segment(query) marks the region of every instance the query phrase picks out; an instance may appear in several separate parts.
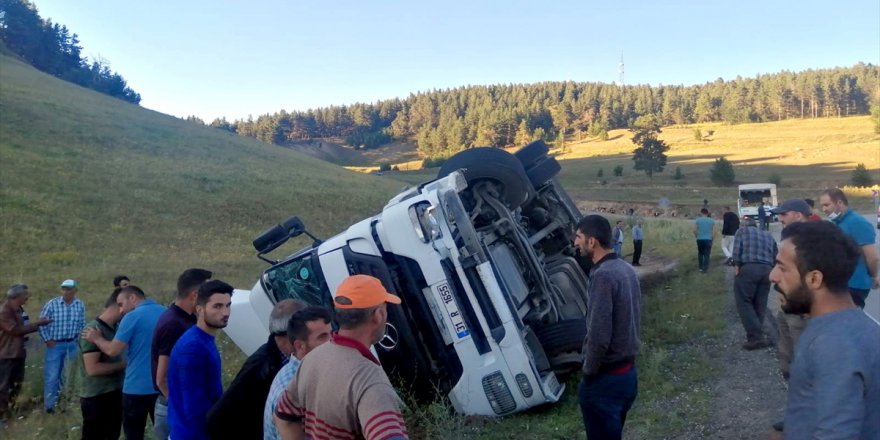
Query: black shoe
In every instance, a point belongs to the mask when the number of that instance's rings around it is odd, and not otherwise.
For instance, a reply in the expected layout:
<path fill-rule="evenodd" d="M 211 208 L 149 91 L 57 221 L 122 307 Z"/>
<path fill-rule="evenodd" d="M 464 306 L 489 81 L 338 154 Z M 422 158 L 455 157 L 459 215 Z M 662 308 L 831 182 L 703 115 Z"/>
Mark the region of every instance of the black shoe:
<path fill-rule="evenodd" d="M 772 427 L 775 431 L 779 432 L 783 432 L 784 430 L 784 422 L 785 421 L 781 420 L 772 425 Z"/>
<path fill-rule="evenodd" d="M 639 263 L 632 263 L 632 266 L 641 266 L 641 264 Z"/>
<path fill-rule="evenodd" d="M 741 346 L 745 350 L 755 350 L 769 347 L 770 343 L 768 341 L 761 339 L 763 340 L 756 340 L 747 342 Z"/>

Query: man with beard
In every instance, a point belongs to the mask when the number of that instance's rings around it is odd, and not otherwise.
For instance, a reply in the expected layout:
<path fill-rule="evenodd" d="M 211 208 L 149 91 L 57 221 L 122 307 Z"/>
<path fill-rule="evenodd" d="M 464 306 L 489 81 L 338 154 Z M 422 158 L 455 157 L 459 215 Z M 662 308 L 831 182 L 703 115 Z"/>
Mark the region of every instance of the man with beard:
<path fill-rule="evenodd" d="M 583 380 L 579 389 L 579 402 L 588 439 L 620 439 L 627 414 L 637 395 L 637 372 L 634 362 L 639 350 L 640 306 L 640 285 L 634 269 L 612 251 L 612 233 L 610 223 L 602 216 L 590 215 L 583 218 L 578 224 L 574 243 L 581 255 L 594 262 L 591 270 L 586 323 L 587 331 L 583 347 Z"/>
<path fill-rule="evenodd" d="M 208 439 L 206 420 L 208 411 L 220 398 L 222 394 L 221 361 L 215 341 L 216 333 L 227 325 L 231 310 L 232 286 L 220 280 L 212 280 L 200 285 L 198 292 L 196 310 L 198 316 L 196 325 L 189 328 L 179 339 L 172 350 L 168 367 L 168 423 L 170 430 L 170 437 L 176 440 L 195 440 Z"/>
<path fill-rule="evenodd" d="M 830 222 L 806 222 L 793 224 L 783 229 L 781 246 L 769 278 L 784 297 L 783 310 L 789 313 L 810 314 L 811 318 L 797 344 L 791 372 L 785 422 L 785 439 L 827 438 L 880 439 L 880 419 L 875 411 L 880 405 L 880 350 L 880 327 L 857 307 L 849 293 L 848 281 L 855 269 L 860 253 L 854 242 Z"/>
<path fill-rule="evenodd" d="M 400 298 L 389 293 L 377 278 L 366 275 L 351 275 L 341 282 L 336 291 L 334 305 L 339 331 L 333 334 L 330 341 L 314 349 L 304 358 L 299 370 L 276 406 L 275 424 L 282 439 L 325 438 L 357 438 L 371 440 L 407 440 L 408 436 L 401 409 L 402 404 L 380 364 L 369 348 L 384 337 L 388 313 L 387 304 L 400 304 Z M 610 227 L 607 236 L 610 242 Z"/>

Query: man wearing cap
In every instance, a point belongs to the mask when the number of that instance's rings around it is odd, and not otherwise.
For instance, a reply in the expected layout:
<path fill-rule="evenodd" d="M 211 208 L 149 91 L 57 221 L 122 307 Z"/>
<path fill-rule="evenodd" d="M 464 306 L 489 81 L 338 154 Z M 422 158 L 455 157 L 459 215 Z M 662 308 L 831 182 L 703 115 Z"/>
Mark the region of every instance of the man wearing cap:
<path fill-rule="evenodd" d="M 6 291 L 6 299 L 0 306 L 0 429 L 4 421 L 10 404 L 14 400 L 24 379 L 26 352 L 24 342 L 24 336 L 37 331 L 40 327 L 50 323 L 49 319 L 41 319 L 33 323 L 26 324 L 21 313 L 22 307 L 27 300 L 29 295 L 27 286 L 23 284 L 14 284 Z"/>
<path fill-rule="evenodd" d="M 336 438 L 351 438 L 401 440 L 409 438 L 401 411 L 402 403 L 377 359 L 368 349 L 384 337 L 388 313 L 387 304 L 400 304 L 400 298 L 387 292 L 378 279 L 365 275 L 354 275 L 344 279 L 336 291 L 334 303 L 339 331 L 333 334 L 330 341 L 312 350 L 304 359 L 296 375 L 279 401 L 275 413 L 275 423 L 282 439 L 324 438 L 330 436 Z"/>
<path fill-rule="evenodd" d="M 78 350 L 78 338 L 85 325 L 85 306 L 76 296 L 78 283 L 72 279 L 62 281 L 60 287 L 62 295 L 54 298 L 44 305 L 40 314 L 41 319 L 47 319 L 53 321 L 39 329 L 39 335 L 46 345 L 44 368 L 44 408 L 47 413 L 53 413 L 61 390 L 63 386 L 63 379 L 62 375 L 65 365 L 77 358 Z"/>
<path fill-rule="evenodd" d="M 776 215 L 784 227 L 797 222 L 809 221 L 812 213 L 809 205 L 802 199 L 790 199 L 785 201 L 780 205 L 770 211 Z"/>
<path fill-rule="evenodd" d="M 777 244 L 769 233 L 756 227 L 753 219 L 748 219 L 745 227 L 736 232 L 734 240 L 733 258 L 735 267 L 734 290 L 736 307 L 746 333 L 747 341 L 741 347 L 746 350 L 753 350 L 767 347 L 770 345 L 765 336 L 763 329 L 763 321 L 766 313 L 770 284 L 768 277 L 774 263 L 777 252 Z"/>

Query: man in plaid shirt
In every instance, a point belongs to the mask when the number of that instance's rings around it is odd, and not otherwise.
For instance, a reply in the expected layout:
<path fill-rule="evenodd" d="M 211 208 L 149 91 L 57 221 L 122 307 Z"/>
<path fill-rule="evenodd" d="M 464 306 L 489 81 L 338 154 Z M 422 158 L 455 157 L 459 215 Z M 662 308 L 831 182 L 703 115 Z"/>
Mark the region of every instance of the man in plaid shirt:
<path fill-rule="evenodd" d="M 85 324 L 85 305 L 76 297 L 77 289 L 77 282 L 72 279 L 67 279 L 60 284 L 62 295 L 54 298 L 45 304 L 42 309 L 40 315 L 41 319 L 49 319 L 53 322 L 40 328 L 39 333 L 47 348 L 45 356 L 44 371 L 44 407 L 47 413 L 53 413 L 60 391 L 63 386 L 63 373 L 65 365 L 77 358 L 78 354 L 78 338 Z"/>

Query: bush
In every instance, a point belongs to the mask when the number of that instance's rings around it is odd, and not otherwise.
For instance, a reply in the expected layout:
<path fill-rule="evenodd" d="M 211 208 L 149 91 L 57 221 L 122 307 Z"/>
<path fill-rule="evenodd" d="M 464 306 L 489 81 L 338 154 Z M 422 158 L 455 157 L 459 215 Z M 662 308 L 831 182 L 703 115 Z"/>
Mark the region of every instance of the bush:
<path fill-rule="evenodd" d="M 684 175 L 680 167 L 676 167 L 675 174 L 673 175 L 673 179 L 676 180 L 682 180 L 684 177 Z"/>
<path fill-rule="evenodd" d="M 436 168 L 442 166 L 445 162 L 447 158 L 441 157 L 435 157 L 433 158 L 427 158 L 423 159 L 422 164 L 422 169 L 431 168 Z"/>
<path fill-rule="evenodd" d="M 872 178 L 869 171 L 863 163 L 859 163 L 853 172 L 851 177 L 851 181 L 853 186 L 860 187 L 868 187 L 872 186 L 873 182 Z"/>
<path fill-rule="evenodd" d="M 609 139 L 609 135 L 607 131 L 608 130 L 601 130 L 599 134 L 599 139 L 603 141 L 607 141 Z"/>
<path fill-rule="evenodd" d="M 693 130 L 694 140 L 698 141 L 702 141 L 703 139 L 702 133 L 700 129 L 698 128 L 697 128 Z"/>
<path fill-rule="evenodd" d="M 613 170 L 613 175 L 619 177 L 623 175 L 623 166 L 621 165 L 617 165 Z"/>
<path fill-rule="evenodd" d="M 768 182 L 774 184 L 778 187 L 782 187 L 782 180 L 781 176 L 778 175 L 780 174 L 773 172 L 768 178 Z"/>
<path fill-rule="evenodd" d="M 716 159 L 710 171 L 710 181 L 717 186 L 727 186 L 733 184 L 735 180 L 735 172 L 732 163 L 723 156 L 717 159 Z"/>
<path fill-rule="evenodd" d="M 396 165 L 395 165 L 391 167 L 391 171 L 399 171 L 399 167 Z"/>
<path fill-rule="evenodd" d="M 381 163 L 379 166 L 379 167 L 378 171 L 382 172 L 386 172 L 391 170 L 391 165 L 388 163 Z"/>
<path fill-rule="evenodd" d="M 597 178 L 602 178 L 604 176 L 604 172 L 602 168 L 600 168 L 597 173 Z"/>

